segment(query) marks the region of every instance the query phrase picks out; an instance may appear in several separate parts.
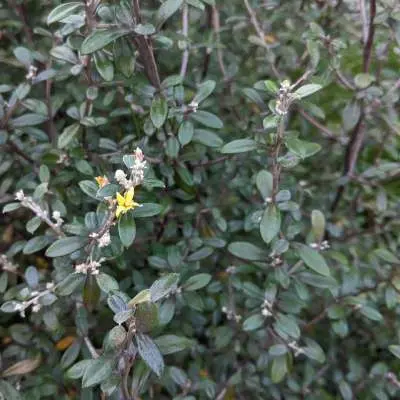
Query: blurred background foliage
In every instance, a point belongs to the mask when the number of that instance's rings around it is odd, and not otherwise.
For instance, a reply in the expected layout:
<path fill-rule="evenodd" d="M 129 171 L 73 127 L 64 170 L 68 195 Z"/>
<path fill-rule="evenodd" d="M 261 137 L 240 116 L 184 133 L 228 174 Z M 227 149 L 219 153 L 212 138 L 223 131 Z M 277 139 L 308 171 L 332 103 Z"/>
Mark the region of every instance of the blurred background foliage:
<path fill-rule="evenodd" d="M 2 208 L 0 234 L 0 392 L 4 399 L 218 399 L 395 399 L 400 394 L 400 258 L 399 109 L 400 79 L 400 6 L 397 0 L 131 0 L 61 2 L 57 0 L 10 0 L 0 3 L 0 201 Z M 114 171 L 132 169 L 136 147 L 143 151 L 147 166 L 143 183 L 135 190 L 135 201 L 144 205 L 116 219 L 106 200 L 124 190 Z M 95 237 L 110 231 L 112 243 L 102 249 Z M 77 272 L 77 263 L 101 263 L 86 274 Z M 98 175 L 108 179 L 104 185 L 95 182 Z"/>

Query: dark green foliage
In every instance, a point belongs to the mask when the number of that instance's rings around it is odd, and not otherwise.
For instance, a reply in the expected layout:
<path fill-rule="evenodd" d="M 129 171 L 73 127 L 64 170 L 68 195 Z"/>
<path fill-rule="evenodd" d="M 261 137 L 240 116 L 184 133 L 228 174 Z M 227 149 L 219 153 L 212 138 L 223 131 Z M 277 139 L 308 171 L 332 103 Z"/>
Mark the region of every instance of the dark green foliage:
<path fill-rule="evenodd" d="M 394 399 L 400 397 L 400 253 L 399 218 L 400 134 L 399 105 L 400 83 L 400 4 L 394 0 L 230 0 L 173 0 L 61 1 L 13 0 L 0 6 L 0 202 L 2 207 L 0 237 L 0 397 L 8 400 L 47 399 L 175 400 L 310 399 Z"/>

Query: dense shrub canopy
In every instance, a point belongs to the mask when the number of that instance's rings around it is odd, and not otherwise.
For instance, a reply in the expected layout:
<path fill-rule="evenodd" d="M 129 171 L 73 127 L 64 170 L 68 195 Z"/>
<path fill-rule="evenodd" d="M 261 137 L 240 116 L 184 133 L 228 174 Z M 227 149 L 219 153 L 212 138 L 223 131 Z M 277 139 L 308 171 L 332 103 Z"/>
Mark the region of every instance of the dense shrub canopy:
<path fill-rule="evenodd" d="M 399 137 L 400 3 L 395 0 L 145 0 L 84 0 L 62 3 L 58 0 L 11 0 L 0 5 L 0 201 L 2 205 L 0 259 L 0 399 L 31 399 L 202 399 L 387 399 L 400 397 L 400 237 Z"/>

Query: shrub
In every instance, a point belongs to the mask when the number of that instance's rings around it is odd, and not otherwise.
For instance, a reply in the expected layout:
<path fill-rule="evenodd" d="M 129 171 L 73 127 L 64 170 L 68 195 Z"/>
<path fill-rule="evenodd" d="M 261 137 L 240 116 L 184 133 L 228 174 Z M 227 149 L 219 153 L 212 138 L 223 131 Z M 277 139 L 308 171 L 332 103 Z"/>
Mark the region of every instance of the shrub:
<path fill-rule="evenodd" d="M 1 7 L 2 75 L 0 102 L 0 200 L 3 205 L 0 266 L 1 322 L 0 393 L 4 399 L 218 399 L 386 399 L 400 396 L 399 291 L 399 99 L 400 9 L 397 1 L 238 0 L 226 2 L 210 0 L 116 1 L 85 0 L 60 4 L 56 1 L 18 0 Z"/>

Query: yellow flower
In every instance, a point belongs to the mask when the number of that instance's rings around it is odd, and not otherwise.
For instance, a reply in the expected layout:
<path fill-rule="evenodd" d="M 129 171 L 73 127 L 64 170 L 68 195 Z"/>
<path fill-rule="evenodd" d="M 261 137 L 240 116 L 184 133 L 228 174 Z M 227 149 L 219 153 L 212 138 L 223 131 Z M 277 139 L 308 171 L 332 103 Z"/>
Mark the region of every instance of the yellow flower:
<path fill-rule="evenodd" d="M 98 184 L 100 188 L 102 188 L 109 183 L 109 181 L 107 177 L 105 176 L 99 176 L 95 177 L 95 179 Z"/>
<path fill-rule="evenodd" d="M 135 208 L 140 206 L 139 204 L 133 201 L 134 193 L 134 188 L 130 188 L 129 190 L 125 192 L 124 196 L 123 196 L 119 193 L 116 194 L 118 206 L 117 205 L 116 215 L 117 219 L 121 214 L 124 214 L 128 211 Z"/>

